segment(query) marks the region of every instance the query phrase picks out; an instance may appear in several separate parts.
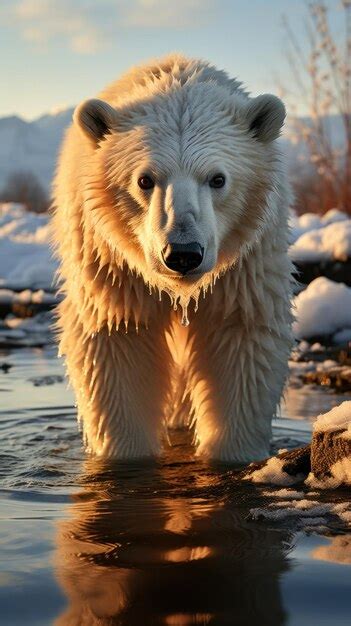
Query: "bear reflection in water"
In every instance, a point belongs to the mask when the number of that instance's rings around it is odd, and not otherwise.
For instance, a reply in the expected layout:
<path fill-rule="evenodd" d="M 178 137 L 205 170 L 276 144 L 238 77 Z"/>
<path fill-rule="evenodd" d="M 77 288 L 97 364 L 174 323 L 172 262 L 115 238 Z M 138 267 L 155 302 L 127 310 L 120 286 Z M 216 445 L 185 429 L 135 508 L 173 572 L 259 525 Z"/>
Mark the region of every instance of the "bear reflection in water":
<path fill-rule="evenodd" d="M 85 487 L 70 506 L 68 520 L 59 522 L 57 537 L 56 566 L 57 577 L 68 598 L 69 605 L 54 626 L 111 626 L 117 624 L 130 626 L 212 624 L 266 624 L 277 626 L 287 623 L 282 605 L 279 584 L 280 575 L 289 568 L 287 555 L 291 538 L 287 531 L 277 531 L 246 520 L 250 508 L 262 500 L 255 487 L 233 482 L 233 472 L 214 468 L 189 457 L 180 459 L 169 458 L 152 465 L 109 464 L 96 460 L 87 460 L 82 480 Z"/>

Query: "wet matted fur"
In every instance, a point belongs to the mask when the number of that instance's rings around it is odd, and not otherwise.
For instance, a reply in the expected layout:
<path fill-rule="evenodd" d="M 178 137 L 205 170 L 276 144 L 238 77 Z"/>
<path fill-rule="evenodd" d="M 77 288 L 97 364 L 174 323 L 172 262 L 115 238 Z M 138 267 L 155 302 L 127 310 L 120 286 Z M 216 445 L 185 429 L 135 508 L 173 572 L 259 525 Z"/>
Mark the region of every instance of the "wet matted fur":
<path fill-rule="evenodd" d="M 278 406 L 287 373 L 287 361 L 291 345 L 291 266 L 287 256 L 289 190 L 276 141 L 286 114 L 282 102 L 270 94 L 251 99 L 238 82 L 205 62 L 172 55 L 157 62 L 134 69 L 104 90 L 98 98 L 79 105 L 61 151 L 55 185 L 54 241 L 61 261 L 60 272 L 64 299 L 59 308 L 60 345 L 77 398 L 79 414 L 87 447 L 99 455 L 122 459 L 159 454 L 165 429 L 191 423 L 195 425 L 197 453 L 220 460 L 244 462 L 267 456 L 273 416 Z M 199 267 L 183 277 L 166 269 L 161 256 L 166 243 L 199 241 L 205 254 Z M 151 190 L 140 189 L 137 179 L 146 174 L 155 182 Z M 220 172 L 226 179 L 221 189 L 210 187 L 211 178 Z"/>

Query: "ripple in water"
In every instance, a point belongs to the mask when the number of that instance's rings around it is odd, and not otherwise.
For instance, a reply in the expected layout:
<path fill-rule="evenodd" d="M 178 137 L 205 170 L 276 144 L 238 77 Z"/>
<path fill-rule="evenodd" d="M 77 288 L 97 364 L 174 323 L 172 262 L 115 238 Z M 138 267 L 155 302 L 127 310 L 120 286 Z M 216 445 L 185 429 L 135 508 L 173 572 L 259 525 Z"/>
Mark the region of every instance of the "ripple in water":
<path fill-rule="evenodd" d="M 251 521 L 249 515 L 250 508 L 270 505 L 269 490 L 235 480 L 235 468 L 211 465 L 195 459 L 186 434 L 172 434 L 172 447 L 167 447 L 162 458 L 152 463 L 108 463 L 85 457 L 77 428 L 72 396 L 62 378 L 61 365 L 51 350 L 21 350 L 4 355 L 13 367 L 1 374 L 2 400 L 0 454 L 1 489 L 0 494 L 1 524 L 0 602 L 1 618 L 6 626 L 24 624 L 66 626 L 127 626 L 212 624 L 219 625 L 303 626 L 308 623 L 348 625 L 351 543 L 347 536 L 338 537 L 296 536 L 292 529 Z M 307 421 L 277 420 L 275 435 L 277 442 L 304 443 L 310 431 Z"/>

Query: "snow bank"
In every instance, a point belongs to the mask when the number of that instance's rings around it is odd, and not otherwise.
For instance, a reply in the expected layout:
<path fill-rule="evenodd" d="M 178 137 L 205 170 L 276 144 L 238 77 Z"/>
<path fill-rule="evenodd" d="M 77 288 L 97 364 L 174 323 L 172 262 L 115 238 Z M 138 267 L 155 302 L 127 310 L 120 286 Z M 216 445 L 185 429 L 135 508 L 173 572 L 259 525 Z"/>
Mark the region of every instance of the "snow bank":
<path fill-rule="evenodd" d="M 349 221 L 349 217 L 347 214 L 337 209 L 332 209 L 322 216 L 322 217 L 313 213 L 306 213 L 298 217 L 293 211 L 290 216 L 290 241 L 292 245 L 303 235 L 308 232 L 323 228 L 332 224 Z"/>
<path fill-rule="evenodd" d="M 292 260 L 298 262 L 319 262 L 324 260 L 345 261 L 351 256 L 351 219 L 333 223 L 324 227 L 309 231 L 301 235 L 289 249 L 289 255 Z"/>
<path fill-rule="evenodd" d="M 0 303 L 10 303 L 19 298 L 26 298 L 26 302 L 37 302 L 50 303 L 45 292 L 55 290 L 55 272 L 57 268 L 57 260 L 53 259 L 50 247 L 50 216 L 27 212 L 21 204 L 0 204 Z M 335 341 L 341 343 L 351 337 L 351 289 L 342 284 L 337 284 L 325 278 L 318 278 L 295 298 L 297 320 L 294 325 L 296 337 L 306 339 L 315 335 L 335 335 Z M 292 255 L 305 244 L 311 259 L 316 254 L 332 255 L 336 258 L 343 258 L 351 250 L 351 221 L 346 214 L 334 209 L 322 217 L 312 214 L 305 214 L 300 217 L 292 216 L 293 234 L 300 239 L 291 247 Z M 23 290 L 24 294 L 14 296 L 11 292 Z"/>
<path fill-rule="evenodd" d="M 55 294 L 45 292 L 44 290 L 40 290 L 34 291 L 27 289 L 17 293 L 9 289 L 0 289 L 0 304 L 44 304 L 49 305 L 57 303 L 58 299 Z"/>
<path fill-rule="evenodd" d="M 310 283 L 305 290 L 299 293 L 295 299 L 295 312 L 296 320 L 293 326 L 294 333 L 297 338 L 306 339 L 313 336 L 322 335 L 331 335 L 345 328 L 351 328 L 351 288 L 348 287 L 341 283 L 336 283 L 323 277 L 319 277 Z"/>
<path fill-rule="evenodd" d="M 338 368 L 344 368 L 348 369 L 347 366 L 340 366 L 340 363 L 330 359 L 325 359 L 327 360 L 321 362 L 315 361 L 300 361 L 298 362 L 291 360 L 288 361 L 290 375 L 298 376 L 302 376 L 310 372 L 324 372 L 328 373 L 331 369 Z"/>
<path fill-rule="evenodd" d="M 21 204 L 0 204 L 0 286 L 10 289 L 18 290 L 30 288 L 50 290 L 54 289 L 54 275 L 57 268 L 57 261 L 53 259 L 50 247 L 50 216 L 27 212 Z"/>

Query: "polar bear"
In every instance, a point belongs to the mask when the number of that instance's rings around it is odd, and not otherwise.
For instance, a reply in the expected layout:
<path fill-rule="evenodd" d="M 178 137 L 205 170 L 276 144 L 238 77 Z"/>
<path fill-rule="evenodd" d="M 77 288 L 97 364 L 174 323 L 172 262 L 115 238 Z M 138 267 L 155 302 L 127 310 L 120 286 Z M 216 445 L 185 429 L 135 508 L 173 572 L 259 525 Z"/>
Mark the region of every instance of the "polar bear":
<path fill-rule="evenodd" d="M 61 152 L 55 183 L 54 239 L 61 262 L 60 273 L 64 298 L 59 307 L 60 351 L 65 355 L 69 376 L 76 394 L 79 415 L 87 448 L 99 456 L 121 459 L 149 457 L 160 454 L 168 427 L 194 424 L 196 453 L 210 459 L 242 463 L 268 456 L 272 417 L 277 410 L 287 373 L 287 361 L 291 345 L 291 265 L 287 257 L 289 189 L 277 142 L 285 116 L 284 104 L 275 96 L 266 94 L 251 99 L 238 82 L 205 61 L 186 58 L 177 54 L 134 69 L 102 91 L 97 99 L 86 100 L 76 109 Z"/>

